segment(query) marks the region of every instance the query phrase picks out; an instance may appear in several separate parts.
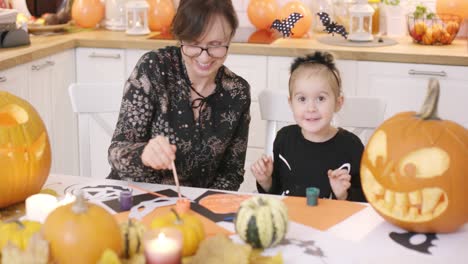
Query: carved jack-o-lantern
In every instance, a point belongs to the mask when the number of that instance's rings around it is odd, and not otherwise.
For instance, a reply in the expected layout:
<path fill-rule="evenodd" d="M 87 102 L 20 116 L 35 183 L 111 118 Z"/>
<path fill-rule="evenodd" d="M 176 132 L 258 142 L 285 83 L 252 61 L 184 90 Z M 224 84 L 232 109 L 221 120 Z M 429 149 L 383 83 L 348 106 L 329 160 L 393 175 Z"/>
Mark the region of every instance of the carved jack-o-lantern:
<path fill-rule="evenodd" d="M 49 141 L 46 129 L 40 117 L 33 107 L 27 102 L 7 92 L 0 91 L 0 183 L 0 208 L 22 201 L 29 196 L 39 192 L 47 178 L 49 173 L 51 162 L 51 153 Z"/>
<path fill-rule="evenodd" d="M 436 113 L 439 94 L 439 82 L 434 79 L 429 82 L 429 92 L 420 114 L 409 112 L 400 113 L 385 121 L 381 126 L 376 129 L 364 151 L 361 166 L 361 178 L 364 192 L 369 202 L 378 213 L 389 222 L 407 230 L 417 232 L 450 232 L 454 231 L 468 221 L 468 180 L 468 130 L 453 122 L 437 118 Z"/>

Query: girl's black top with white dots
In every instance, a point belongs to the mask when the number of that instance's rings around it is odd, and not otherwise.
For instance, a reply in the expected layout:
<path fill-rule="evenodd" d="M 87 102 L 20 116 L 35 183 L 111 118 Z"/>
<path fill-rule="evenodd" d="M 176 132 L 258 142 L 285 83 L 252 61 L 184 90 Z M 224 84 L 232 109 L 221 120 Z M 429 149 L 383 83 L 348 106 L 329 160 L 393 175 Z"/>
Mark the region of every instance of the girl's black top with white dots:
<path fill-rule="evenodd" d="M 142 164 L 141 154 L 149 140 L 159 135 L 167 136 L 171 143 L 177 146 L 175 163 L 180 184 L 186 186 L 232 190 L 237 190 L 243 180 L 245 159 L 250 119 L 250 86 L 245 80 L 232 72 L 226 66 L 220 66 L 215 79 L 216 88 L 212 94 L 202 99 L 196 105 L 202 105 L 199 118 L 195 119 L 190 98 L 191 84 L 185 68 L 179 47 L 167 47 L 159 50 L 148 52 L 142 56 L 126 83 L 119 116 L 108 154 L 112 170 L 107 178 L 165 184 L 174 184 L 172 170 L 155 170 Z"/>

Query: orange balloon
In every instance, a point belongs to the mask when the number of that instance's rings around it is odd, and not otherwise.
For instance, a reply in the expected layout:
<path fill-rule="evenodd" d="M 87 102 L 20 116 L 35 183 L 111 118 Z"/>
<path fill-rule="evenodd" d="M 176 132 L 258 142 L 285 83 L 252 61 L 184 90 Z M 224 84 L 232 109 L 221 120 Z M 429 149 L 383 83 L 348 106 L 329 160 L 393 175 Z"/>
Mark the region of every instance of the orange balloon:
<path fill-rule="evenodd" d="M 279 8 L 277 2 L 274 0 L 250 0 L 247 10 L 248 17 L 251 23 L 258 29 L 269 29 L 274 20 L 277 18 L 278 10 Z"/>
<path fill-rule="evenodd" d="M 291 30 L 293 38 L 300 38 L 305 35 L 308 31 L 312 23 L 312 16 L 310 10 L 302 2 L 296 1 L 292 1 L 283 6 L 280 12 L 281 19 L 287 19 L 289 15 L 295 12 L 303 15 L 303 18 L 296 22 L 292 30 Z"/>
<path fill-rule="evenodd" d="M 451 14 L 459 16 L 463 19 L 467 19 L 468 17 L 468 0 L 437 0 L 436 3 L 436 10 L 437 14 Z"/>
<path fill-rule="evenodd" d="M 262 29 L 260 30 L 258 30 L 250 35 L 248 39 L 248 43 L 268 43 L 272 42 L 276 39 L 272 32 L 270 30 Z"/>
<path fill-rule="evenodd" d="M 148 16 L 148 21 L 149 27 L 151 31 L 157 31 L 168 32 L 175 14 L 175 10 L 173 2 L 170 0 L 147 0 L 149 5 Z"/>
<path fill-rule="evenodd" d="M 102 4 L 100 0 L 74 0 L 72 7 L 72 18 L 78 26 L 86 28 L 93 28 L 103 19 L 105 11 L 104 5 Z"/>

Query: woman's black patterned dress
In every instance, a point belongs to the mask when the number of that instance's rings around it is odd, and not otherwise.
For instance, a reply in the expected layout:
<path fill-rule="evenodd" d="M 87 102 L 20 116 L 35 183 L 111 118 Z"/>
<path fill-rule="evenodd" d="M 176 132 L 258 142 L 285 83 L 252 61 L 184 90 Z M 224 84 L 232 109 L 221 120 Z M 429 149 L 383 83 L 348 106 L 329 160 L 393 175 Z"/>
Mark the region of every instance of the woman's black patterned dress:
<path fill-rule="evenodd" d="M 142 164 L 141 156 L 144 148 L 150 139 L 158 135 L 165 135 L 177 148 L 175 164 L 181 185 L 230 190 L 237 190 L 243 180 L 250 116 L 249 110 L 251 101 L 249 84 L 224 66 L 220 68 L 215 79 L 216 87 L 213 93 L 201 102 L 204 106 L 198 119 L 195 121 L 190 99 L 191 84 L 182 59 L 180 47 L 168 47 L 155 51 L 149 52 L 142 56 L 125 85 L 123 98 L 119 116 L 108 154 L 112 170 L 108 178 L 113 179 L 124 179 L 129 178 L 136 181 L 165 184 L 175 184 L 170 170 L 155 170 Z"/>

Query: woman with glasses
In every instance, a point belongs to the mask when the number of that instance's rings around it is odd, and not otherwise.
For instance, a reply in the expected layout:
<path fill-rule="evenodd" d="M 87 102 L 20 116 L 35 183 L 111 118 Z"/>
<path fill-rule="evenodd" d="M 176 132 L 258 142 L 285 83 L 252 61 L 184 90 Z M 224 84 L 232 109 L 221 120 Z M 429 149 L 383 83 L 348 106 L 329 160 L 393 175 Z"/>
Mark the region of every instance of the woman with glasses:
<path fill-rule="evenodd" d="M 166 184 L 175 184 L 172 169 L 174 165 L 181 185 L 216 189 L 237 190 L 243 181 L 244 167 L 250 118 L 249 109 L 251 101 L 249 84 L 223 65 L 228 54 L 229 45 L 238 25 L 238 20 L 230 0 L 181 0 L 172 25 L 172 33 L 179 42 L 179 47 L 168 47 L 147 53 L 140 59 L 125 85 L 120 114 L 109 151 L 109 160 L 112 170 L 108 178 L 115 179 L 129 179 L 137 181 Z"/>

